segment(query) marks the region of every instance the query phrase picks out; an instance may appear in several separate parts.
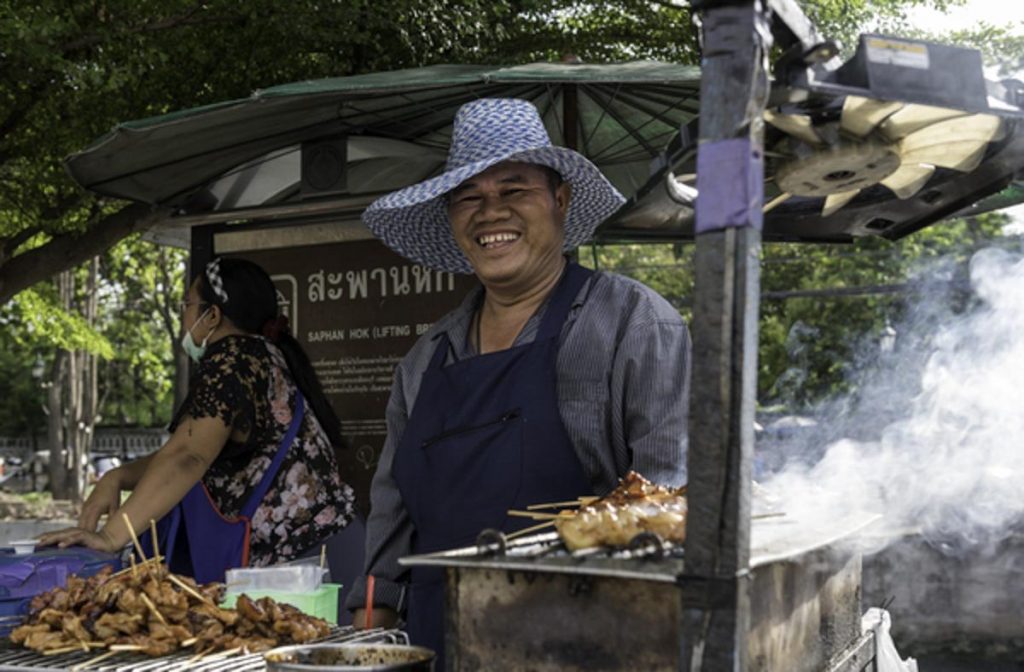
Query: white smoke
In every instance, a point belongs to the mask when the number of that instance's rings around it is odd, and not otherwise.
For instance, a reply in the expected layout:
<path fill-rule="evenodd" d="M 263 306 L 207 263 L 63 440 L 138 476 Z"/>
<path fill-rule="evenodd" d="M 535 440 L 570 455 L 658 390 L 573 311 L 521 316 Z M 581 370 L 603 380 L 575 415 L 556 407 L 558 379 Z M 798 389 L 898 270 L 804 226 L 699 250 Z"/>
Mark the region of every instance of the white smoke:
<path fill-rule="evenodd" d="M 858 401 L 832 406 L 818 422 L 835 432 L 816 465 L 797 460 L 766 484 L 785 499 L 782 508 L 800 519 L 858 508 L 885 516 L 872 531 L 883 538 L 914 531 L 950 553 L 992 546 L 1024 521 L 1024 255 L 999 249 L 985 249 L 974 254 L 969 267 L 971 295 L 968 308 L 956 312 L 949 307 L 949 290 L 933 301 L 923 292 L 904 323 L 897 326 L 901 341 L 893 355 L 880 358 L 857 392 Z M 940 286 L 950 287 L 948 270 L 940 274 Z"/>

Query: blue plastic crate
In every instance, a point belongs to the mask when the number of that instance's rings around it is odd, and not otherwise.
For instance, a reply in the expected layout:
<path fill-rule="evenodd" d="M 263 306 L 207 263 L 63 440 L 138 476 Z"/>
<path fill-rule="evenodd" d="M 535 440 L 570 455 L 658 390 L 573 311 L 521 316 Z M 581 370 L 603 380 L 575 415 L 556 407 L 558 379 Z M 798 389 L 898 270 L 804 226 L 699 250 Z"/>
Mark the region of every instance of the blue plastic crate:
<path fill-rule="evenodd" d="M 99 572 L 105 567 L 112 567 L 115 572 L 121 569 L 120 556 L 95 551 L 85 548 L 45 549 L 26 555 L 15 555 L 12 548 L 0 548 L 0 636 L 7 636 L 11 630 L 19 624 L 27 613 L 31 600 L 37 595 L 57 587 L 65 587 L 69 576 L 75 575 L 86 578 Z"/>

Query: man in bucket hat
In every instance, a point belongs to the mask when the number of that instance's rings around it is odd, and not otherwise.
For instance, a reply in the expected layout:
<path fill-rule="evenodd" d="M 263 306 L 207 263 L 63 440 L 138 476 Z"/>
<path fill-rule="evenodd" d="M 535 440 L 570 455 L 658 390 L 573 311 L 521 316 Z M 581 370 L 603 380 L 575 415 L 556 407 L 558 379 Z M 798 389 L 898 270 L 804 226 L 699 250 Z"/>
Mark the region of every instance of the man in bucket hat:
<path fill-rule="evenodd" d="M 685 481 L 686 420 L 690 347 L 687 329 L 677 311 L 648 287 L 619 275 L 585 270 L 564 255 L 590 238 L 597 226 L 625 201 L 590 161 L 570 149 L 552 146 L 537 110 L 525 100 L 483 99 L 462 106 L 457 115 L 445 173 L 381 198 L 364 211 L 363 220 L 376 236 L 401 255 L 433 269 L 475 274 L 483 285 L 424 335 L 398 366 L 387 411 L 388 437 L 373 481 L 367 537 L 367 574 L 374 576 L 375 624 L 391 625 L 404 607 L 410 638 L 443 654 L 443 582 L 441 570 L 400 568 L 397 558 L 472 544 L 482 529 L 519 530 L 525 521 L 505 515 L 507 510 L 608 492 L 630 468 L 656 482 L 676 486 Z M 366 601 L 366 582 L 360 579 L 349 596 L 348 607 L 355 610 Z M 353 615 L 357 627 L 365 624 L 364 613 Z"/>

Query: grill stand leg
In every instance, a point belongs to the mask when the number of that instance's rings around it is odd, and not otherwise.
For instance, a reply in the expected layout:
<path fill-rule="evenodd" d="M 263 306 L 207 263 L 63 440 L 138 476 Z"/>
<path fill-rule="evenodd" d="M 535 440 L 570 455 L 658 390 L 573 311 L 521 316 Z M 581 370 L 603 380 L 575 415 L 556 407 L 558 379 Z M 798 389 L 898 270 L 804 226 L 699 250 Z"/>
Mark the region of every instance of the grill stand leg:
<path fill-rule="evenodd" d="M 760 0 L 725 3 L 716 0 L 701 2 L 703 46 L 700 111 L 696 253 L 696 282 L 693 320 L 694 350 L 688 461 L 689 505 L 685 572 L 718 587 L 717 595 L 683 606 L 681 668 L 688 672 L 747 670 L 746 637 L 750 622 L 748 583 L 750 536 L 750 486 L 757 362 L 756 358 L 763 178 L 762 116 L 768 87 L 767 55 L 772 43 L 768 12 Z"/>

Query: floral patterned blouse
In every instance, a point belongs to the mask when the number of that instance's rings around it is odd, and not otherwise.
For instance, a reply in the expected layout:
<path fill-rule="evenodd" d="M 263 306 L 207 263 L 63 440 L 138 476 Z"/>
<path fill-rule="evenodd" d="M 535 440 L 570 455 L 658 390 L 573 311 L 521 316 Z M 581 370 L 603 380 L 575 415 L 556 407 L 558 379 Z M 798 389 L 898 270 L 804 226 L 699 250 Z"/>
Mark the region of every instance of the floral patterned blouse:
<path fill-rule="evenodd" d="M 184 416 L 220 418 L 230 428 L 248 436 L 243 444 L 230 439 L 202 479 L 222 515 L 236 517 L 272 461 L 292 422 L 296 388 L 280 349 L 260 336 L 230 335 L 210 345 L 191 382 L 188 396 L 171 424 L 172 433 Z M 307 401 L 301 427 L 263 501 L 251 519 L 250 566 L 263 566 L 293 559 L 321 544 L 325 539 L 345 527 L 354 517 L 354 491 L 341 478 L 334 450 Z"/>

